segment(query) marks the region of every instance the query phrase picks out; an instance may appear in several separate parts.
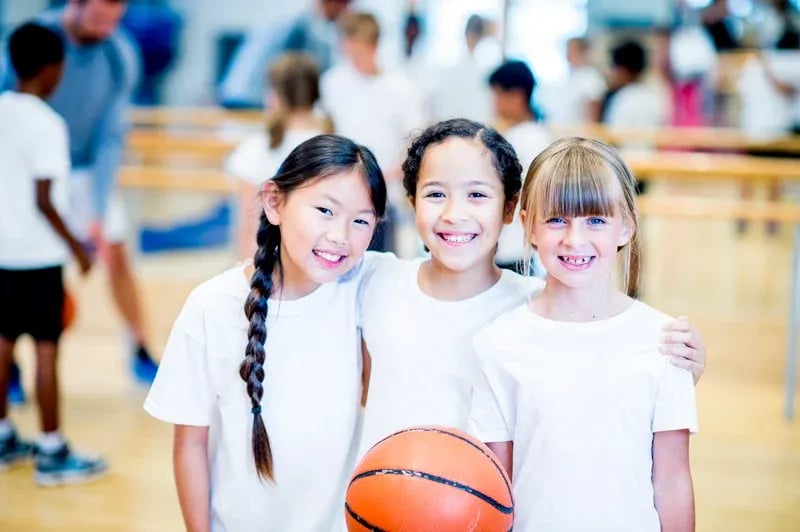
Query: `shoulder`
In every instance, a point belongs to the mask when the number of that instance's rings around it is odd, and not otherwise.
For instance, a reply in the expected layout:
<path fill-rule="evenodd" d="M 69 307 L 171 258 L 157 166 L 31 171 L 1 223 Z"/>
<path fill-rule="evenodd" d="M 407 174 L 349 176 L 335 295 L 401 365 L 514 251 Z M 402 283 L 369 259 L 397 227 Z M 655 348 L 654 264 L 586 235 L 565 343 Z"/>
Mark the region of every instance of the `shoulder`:
<path fill-rule="evenodd" d="M 242 265 L 236 265 L 203 282 L 192 290 L 187 298 L 185 307 L 192 308 L 204 313 L 212 309 L 217 309 L 222 306 L 242 304 L 247 296 L 249 289 Z"/>
<path fill-rule="evenodd" d="M 521 303 L 501 314 L 478 330 L 473 337 L 473 345 L 478 357 L 493 356 L 498 352 L 503 351 L 505 346 L 516 343 L 514 339 L 518 336 L 520 331 L 530 326 L 529 320 L 526 320 L 526 315 L 529 311 L 526 303 Z"/>
<path fill-rule="evenodd" d="M 113 51 L 117 60 L 121 73 L 128 84 L 132 86 L 136 81 L 139 74 L 140 64 L 140 57 L 139 50 L 133 39 L 122 28 L 118 28 L 108 39 L 107 44 Z"/>
<path fill-rule="evenodd" d="M 528 276 L 524 276 L 509 270 L 503 270 L 500 280 L 498 282 L 498 297 L 505 297 L 511 296 L 521 301 L 526 301 L 531 297 L 539 292 L 544 286 L 544 281 L 538 277 Z"/>
<path fill-rule="evenodd" d="M 340 64 L 325 71 L 320 78 L 320 82 L 323 87 L 330 87 L 345 83 L 353 77 L 348 66 Z"/>
<path fill-rule="evenodd" d="M 0 96 L 0 104 L 5 111 L 15 115 L 24 115 L 25 119 L 18 125 L 23 127 L 32 128 L 42 133 L 46 133 L 58 134 L 66 131 L 66 124 L 63 118 L 42 100 L 34 96 L 18 93 L 11 91 L 5 91 Z"/>
<path fill-rule="evenodd" d="M 658 310 L 636 299 L 631 309 L 632 315 L 632 321 L 626 325 L 639 332 L 649 339 L 660 338 L 662 327 L 668 323 L 674 321 L 674 317 Z"/>
<path fill-rule="evenodd" d="M 403 262 L 390 252 L 385 252 L 367 251 L 357 265 L 342 277 L 339 281 L 348 281 L 353 280 L 362 283 L 372 279 L 376 276 L 381 276 L 396 268 Z"/>

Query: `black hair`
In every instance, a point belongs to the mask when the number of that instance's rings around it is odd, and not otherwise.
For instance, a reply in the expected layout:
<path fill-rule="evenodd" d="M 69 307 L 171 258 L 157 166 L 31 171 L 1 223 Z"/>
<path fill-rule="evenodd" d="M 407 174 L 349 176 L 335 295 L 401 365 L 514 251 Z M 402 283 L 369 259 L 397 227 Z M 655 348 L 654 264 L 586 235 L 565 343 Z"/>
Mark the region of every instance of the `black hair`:
<path fill-rule="evenodd" d="M 479 15 L 473 14 L 468 17 L 465 28 L 465 35 L 472 35 L 478 37 L 484 37 L 486 30 L 486 20 Z"/>
<path fill-rule="evenodd" d="M 261 403 L 265 373 L 265 343 L 267 335 L 266 321 L 268 312 L 268 300 L 276 287 L 273 281 L 274 276 L 281 277 L 280 255 L 281 235 L 280 227 L 269 222 L 266 215 L 262 210 L 257 236 L 258 248 L 254 256 L 254 272 L 250 282 L 251 289 L 244 306 L 244 311 L 249 323 L 247 348 L 239 370 L 240 377 L 247 383 L 247 393 L 250 398 L 253 416 L 252 443 L 255 465 L 259 478 L 274 480 L 272 455 L 268 435 L 261 416 Z M 368 185 L 374 209 L 378 217 L 383 217 L 386 207 L 386 185 L 378 163 L 370 150 L 345 137 L 334 135 L 318 135 L 298 145 L 282 163 L 272 181 L 282 193 L 287 194 L 316 180 L 356 169 L 360 171 Z"/>
<path fill-rule="evenodd" d="M 41 25 L 29 22 L 17 27 L 10 36 L 8 45 L 11 64 L 19 79 L 27 81 L 37 77 L 48 65 L 62 63 L 64 59 L 64 43 L 59 34 Z"/>
<path fill-rule="evenodd" d="M 611 53 L 612 57 L 612 64 L 616 67 L 623 67 L 635 76 L 637 76 L 643 72 L 647 66 L 647 55 L 645 50 L 638 42 L 632 41 L 626 41 L 614 47 Z"/>
<path fill-rule="evenodd" d="M 525 62 L 517 60 L 508 60 L 502 64 L 492 72 L 489 78 L 489 85 L 499 87 L 506 91 L 513 90 L 522 90 L 526 97 L 526 101 L 530 102 L 537 83 L 533 72 Z"/>
<path fill-rule="evenodd" d="M 521 178 L 522 168 L 514 149 L 506 139 L 494 129 L 485 125 L 466 119 L 459 118 L 447 120 L 431 125 L 415 138 L 408 149 L 407 156 L 402 166 L 404 176 L 403 181 L 406 192 L 409 197 L 415 198 L 419 172 L 426 149 L 431 145 L 439 144 L 450 138 L 455 137 L 479 140 L 492 155 L 492 161 L 504 188 L 504 194 L 506 201 L 511 199 L 521 190 Z"/>

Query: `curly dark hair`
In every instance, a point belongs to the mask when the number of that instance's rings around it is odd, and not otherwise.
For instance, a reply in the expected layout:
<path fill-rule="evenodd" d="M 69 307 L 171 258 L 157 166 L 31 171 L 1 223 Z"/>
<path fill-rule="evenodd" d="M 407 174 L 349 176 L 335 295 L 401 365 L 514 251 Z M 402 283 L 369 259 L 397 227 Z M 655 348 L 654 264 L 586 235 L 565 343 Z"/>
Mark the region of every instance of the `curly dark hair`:
<path fill-rule="evenodd" d="M 420 135 L 415 138 L 408 149 L 407 156 L 402 166 L 404 176 L 403 181 L 406 192 L 409 197 L 415 198 L 419 172 L 426 149 L 431 145 L 438 144 L 452 137 L 479 140 L 492 155 L 493 164 L 504 187 L 504 195 L 507 201 L 520 192 L 522 167 L 512 146 L 501 134 L 491 127 L 466 119 L 459 118 L 442 121 L 427 127 Z"/>

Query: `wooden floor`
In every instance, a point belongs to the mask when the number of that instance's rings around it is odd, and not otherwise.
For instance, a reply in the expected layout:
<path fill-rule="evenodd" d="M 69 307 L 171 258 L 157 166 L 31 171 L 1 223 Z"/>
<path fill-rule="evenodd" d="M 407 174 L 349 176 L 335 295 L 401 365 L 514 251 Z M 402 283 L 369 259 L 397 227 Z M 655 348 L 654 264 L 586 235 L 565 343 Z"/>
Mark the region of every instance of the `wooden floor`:
<path fill-rule="evenodd" d="M 692 458 L 696 493 L 698 531 L 735 532 L 800 531 L 800 421 L 790 424 L 782 418 L 783 383 L 792 231 L 784 226 L 776 237 L 767 236 L 762 225 L 753 226 L 745 236 L 737 235 L 732 223 L 649 220 L 644 227 L 646 267 L 644 300 L 672 314 L 687 314 L 706 336 L 710 356 L 707 373 L 698 387 L 700 434 L 692 439 Z M 123 339 L 100 274 L 79 285 L 80 323 L 64 340 L 62 368 L 65 432 L 77 448 L 102 453 L 111 461 L 110 476 L 95 483 L 78 487 L 44 489 L 34 486 L 30 466 L 0 474 L 0 531 L 30 531 L 59 530 L 170 531 L 182 528 L 171 476 L 171 428 L 149 418 L 140 408 L 146 391 L 131 384 L 121 348 Z M 137 260 L 155 346 L 162 346 L 174 318 L 191 286 L 230 265 L 231 256 L 225 251 L 182 254 Z M 24 435 L 36 435 L 36 410 L 30 405 L 10 412 Z M 26 345 L 21 357 L 28 380 L 32 376 L 30 348 Z"/>

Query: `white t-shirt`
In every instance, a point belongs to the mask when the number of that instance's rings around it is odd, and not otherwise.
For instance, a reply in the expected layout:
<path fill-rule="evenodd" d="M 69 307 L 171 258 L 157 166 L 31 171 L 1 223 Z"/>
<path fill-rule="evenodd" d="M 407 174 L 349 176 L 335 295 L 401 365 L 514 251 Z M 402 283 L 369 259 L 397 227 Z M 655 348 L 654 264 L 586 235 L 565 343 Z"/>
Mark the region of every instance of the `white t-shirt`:
<path fill-rule="evenodd" d="M 373 76 L 362 75 L 347 63 L 330 69 L 322 77 L 320 86 L 322 106 L 332 119 L 336 133 L 350 138 L 368 147 L 373 153 L 382 169 L 386 171 L 401 161 L 405 145 L 415 130 L 426 126 L 424 92 L 401 72 L 382 72 Z"/>
<path fill-rule="evenodd" d="M 275 148 L 270 148 L 268 136 L 264 132 L 252 135 L 243 140 L 227 158 L 224 167 L 225 171 L 229 174 L 255 186 L 259 186 L 276 175 L 278 169 L 290 152 L 301 143 L 317 135 L 322 134 L 321 130 L 307 129 L 287 130 L 281 145 Z"/>
<path fill-rule="evenodd" d="M 685 429 L 698 430 L 692 374 L 671 364 L 658 350 L 662 326 L 672 318 L 636 301 L 628 310 L 609 319 L 585 323 L 561 322 L 541 318 L 523 304 L 497 319 L 474 336 L 474 347 L 481 372 L 476 377 L 472 421 L 475 435 L 486 442 L 514 441 L 513 478 L 516 506 L 515 531 L 556 530 L 560 532 L 596 531 L 631 532 L 660 531 L 659 519 L 654 504 L 651 449 L 654 432 Z"/>
<path fill-rule="evenodd" d="M 9 91 L 0 94 L 0 228 L 0 268 L 13 269 L 35 269 L 60 265 L 66 262 L 68 255 L 68 248 L 63 240 L 54 230 L 37 206 L 36 191 L 36 181 L 40 179 L 52 180 L 50 195 L 51 202 L 63 218 L 69 204 L 69 174 L 70 168 L 67 131 L 65 121 L 44 102 L 36 96 Z"/>
<path fill-rule="evenodd" d="M 586 123 L 592 121 L 587 114 L 588 103 L 592 101 L 600 102 L 607 88 L 606 81 L 598 69 L 590 65 L 570 69 L 568 77 L 563 83 L 543 89 L 544 94 L 542 100 L 546 110 L 548 123 L 559 125 L 573 125 Z"/>
<path fill-rule="evenodd" d="M 800 51 L 773 51 L 764 54 L 763 58 L 750 58 L 742 69 L 737 88 L 741 103 L 741 129 L 748 135 L 754 138 L 768 138 L 786 135 L 795 124 L 800 124 L 800 95 L 788 96 L 781 93 L 769 77 L 765 69 L 764 62 L 766 62 L 773 75 L 782 82 L 800 91 Z"/>
<path fill-rule="evenodd" d="M 552 143 L 552 139 L 547 128 L 540 123 L 531 121 L 519 124 L 508 129 L 504 135 L 516 152 L 523 169 L 522 171 L 523 183 L 530 165 L 534 158 Z M 519 214 L 521 206 L 518 204 L 514 217 L 514 221 L 508 225 L 504 225 L 498 241 L 498 247 L 496 255 L 497 262 L 508 263 L 522 259 L 525 253 L 524 238 L 524 233 Z"/>
<path fill-rule="evenodd" d="M 610 127 L 650 127 L 654 128 L 664 126 L 667 122 L 669 102 L 664 98 L 662 93 L 655 87 L 649 84 L 637 82 L 625 86 L 620 89 L 612 96 L 604 122 Z"/>
<path fill-rule="evenodd" d="M 212 531 L 269 530 L 296 532 L 344 530 L 344 493 L 354 466 L 354 454 L 360 416 L 361 378 L 362 370 L 356 299 L 358 284 L 371 259 L 368 255 L 361 267 L 345 279 L 321 285 L 308 296 L 292 301 L 270 300 L 267 324 L 266 357 L 262 416 L 271 442 L 276 484 L 261 482 L 256 474 L 251 444 L 252 419 L 250 400 L 238 372 L 246 350 L 248 324 L 242 308 L 250 289 L 241 265 L 204 282 L 191 293 L 175 323 L 154 382 L 145 403 L 145 410 L 156 418 L 169 423 L 209 427 L 208 453 Z"/>
<path fill-rule="evenodd" d="M 372 359 L 370 384 L 359 456 L 384 437 L 409 426 L 431 424 L 467 429 L 471 397 L 470 345 L 473 332 L 495 317 L 526 300 L 531 292 L 542 285 L 539 279 L 523 277 L 509 271 L 503 271 L 501 279 L 493 286 L 479 295 L 460 301 L 441 301 L 428 296 L 419 288 L 417 276 L 420 266 L 425 259 L 406 261 L 388 257 L 364 281 L 362 298 L 363 335 Z"/>
<path fill-rule="evenodd" d="M 502 53 L 498 56 L 494 53 L 491 39 L 483 39 L 476 47 L 475 53 L 470 55 L 465 45 L 461 59 L 453 64 L 442 66 L 431 73 L 431 110 L 432 118 L 437 121 L 455 118 L 465 118 L 482 123 L 488 123 L 492 120 L 493 110 L 492 90 L 488 83 L 488 79 L 491 73 L 502 61 Z"/>

